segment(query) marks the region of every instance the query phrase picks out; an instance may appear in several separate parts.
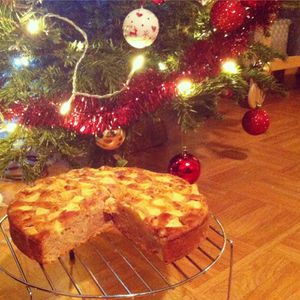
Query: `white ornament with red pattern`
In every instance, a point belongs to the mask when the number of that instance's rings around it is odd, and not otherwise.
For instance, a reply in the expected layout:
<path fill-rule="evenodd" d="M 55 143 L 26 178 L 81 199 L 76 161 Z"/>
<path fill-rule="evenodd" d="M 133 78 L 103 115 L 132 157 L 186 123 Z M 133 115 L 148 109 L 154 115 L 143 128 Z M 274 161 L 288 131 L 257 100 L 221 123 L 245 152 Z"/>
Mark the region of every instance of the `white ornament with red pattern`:
<path fill-rule="evenodd" d="M 101 148 L 107 150 L 115 150 L 119 148 L 123 143 L 125 141 L 126 135 L 125 131 L 121 128 L 116 128 L 118 129 L 108 129 L 103 132 L 100 136 L 96 136 L 95 139 L 96 145 Z"/>
<path fill-rule="evenodd" d="M 141 49 L 150 46 L 154 42 L 157 37 L 159 30 L 159 23 L 157 17 L 149 10 L 142 8 L 131 11 L 126 17 L 123 24 L 123 34 L 125 39 L 129 44 L 135 48 Z"/>

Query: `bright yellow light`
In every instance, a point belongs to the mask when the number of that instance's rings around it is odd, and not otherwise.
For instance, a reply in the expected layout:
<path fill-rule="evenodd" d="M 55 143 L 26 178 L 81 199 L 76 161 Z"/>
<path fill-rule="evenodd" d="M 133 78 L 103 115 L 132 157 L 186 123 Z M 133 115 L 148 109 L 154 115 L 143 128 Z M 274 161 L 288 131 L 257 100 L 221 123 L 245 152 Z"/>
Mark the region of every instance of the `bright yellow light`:
<path fill-rule="evenodd" d="M 160 62 L 159 61 L 158 66 L 160 70 L 160 71 L 164 71 L 168 69 L 167 65 L 165 63 L 161 62 Z"/>
<path fill-rule="evenodd" d="M 11 133 L 15 131 L 18 125 L 19 124 L 14 123 L 10 123 L 10 122 L 6 124 L 5 128 L 7 132 Z"/>
<path fill-rule="evenodd" d="M 20 59 L 20 63 L 21 65 L 26 67 L 29 66 L 30 60 L 30 58 L 26 56 L 22 56 Z"/>
<path fill-rule="evenodd" d="M 145 60 L 144 56 L 142 55 L 138 55 L 140 56 L 135 57 L 133 61 L 132 67 L 132 71 L 133 73 L 142 68 L 144 64 Z"/>
<path fill-rule="evenodd" d="M 30 34 L 35 35 L 41 32 L 42 30 L 42 24 L 41 20 L 37 19 L 32 19 L 27 23 L 26 28 L 27 30 Z"/>
<path fill-rule="evenodd" d="M 64 102 L 61 106 L 60 110 L 60 114 L 64 115 L 68 114 L 71 108 L 71 101 L 68 101 Z"/>
<path fill-rule="evenodd" d="M 231 74 L 235 74 L 239 73 L 240 70 L 238 65 L 237 64 L 234 60 L 229 60 L 225 61 L 222 65 L 222 70 L 224 73 Z"/>
<path fill-rule="evenodd" d="M 179 95 L 186 97 L 190 95 L 193 91 L 193 85 L 192 81 L 188 79 L 185 79 L 181 81 L 177 84 L 177 91 Z"/>

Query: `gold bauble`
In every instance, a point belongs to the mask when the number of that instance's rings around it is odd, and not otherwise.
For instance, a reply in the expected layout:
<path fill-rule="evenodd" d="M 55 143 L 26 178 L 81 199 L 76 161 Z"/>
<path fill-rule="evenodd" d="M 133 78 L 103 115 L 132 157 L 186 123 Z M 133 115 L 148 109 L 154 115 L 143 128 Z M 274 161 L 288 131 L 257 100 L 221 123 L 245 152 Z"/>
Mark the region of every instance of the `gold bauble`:
<path fill-rule="evenodd" d="M 95 139 L 96 145 L 103 149 L 108 150 L 115 150 L 119 148 L 123 143 L 126 137 L 125 131 L 121 128 L 117 128 L 119 129 L 112 129 L 106 130 L 100 135 L 95 137 Z"/>

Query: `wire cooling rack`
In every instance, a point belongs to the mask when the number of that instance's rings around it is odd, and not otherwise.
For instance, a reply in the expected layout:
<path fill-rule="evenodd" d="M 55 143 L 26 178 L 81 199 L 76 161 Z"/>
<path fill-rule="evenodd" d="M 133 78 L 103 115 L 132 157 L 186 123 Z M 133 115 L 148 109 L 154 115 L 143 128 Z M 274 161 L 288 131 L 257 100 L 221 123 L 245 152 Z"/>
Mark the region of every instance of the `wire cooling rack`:
<path fill-rule="evenodd" d="M 7 215 L 0 220 L 0 226 L 2 237 L 0 235 L 0 271 L 25 286 L 28 292 L 29 299 L 33 299 L 33 290 L 36 289 L 48 293 L 70 297 L 92 299 L 106 299 L 127 298 L 140 296 L 151 295 L 173 289 L 194 279 L 207 272 L 222 256 L 228 243 L 230 247 L 229 268 L 227 298 L 229 300 L 231 287 L 233 259 L 233 242 L 227 238 L 225 231 L 219 219 L 212 215 L 212 223 L 209 227 L 207 238 L 201 245 L 191 253 L 183 258 L 170 264 L 165 264 L 156 256 L 145 253 L 139 249 L 131 242 L 112 229 L 110 232 L 104 233 L 73 251 L 64 257 L 59 258 L 56 262 L 46 265 L 42 265 L 28 258 L 19 251 L 10 240 Z"/>

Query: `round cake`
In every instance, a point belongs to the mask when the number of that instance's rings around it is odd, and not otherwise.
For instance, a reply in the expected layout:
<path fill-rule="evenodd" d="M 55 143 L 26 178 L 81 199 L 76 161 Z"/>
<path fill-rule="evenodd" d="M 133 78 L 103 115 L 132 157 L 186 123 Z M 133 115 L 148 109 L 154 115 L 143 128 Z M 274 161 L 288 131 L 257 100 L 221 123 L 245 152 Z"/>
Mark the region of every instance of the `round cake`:
<path fill-rule="evenodd" d="M 180 178 L 169 174 L 157 173 L 137 168 L 122 168 L 102 167 L 98 169 L 86 168 L 73 170 L 61 175 L 41 179 L 36 181 L 35 185 L 26 187 L 15 195 L 15 201 L 11 203 L 8 209 L 8 216 L 12 240 L 21 251 L 31 258 L 41 263 L 47 263 L 52 261 L 111 226 L 116 226 L 122 234 L 131 240 L 139 247 L 147 251 L 158 254 L 165 262 L 172 262 L 186 255 L 199 245 L 205 237 L 208 226 L 208 208 L 203 196 L 199 193 L 196 185 L 192 185 Z"/>

